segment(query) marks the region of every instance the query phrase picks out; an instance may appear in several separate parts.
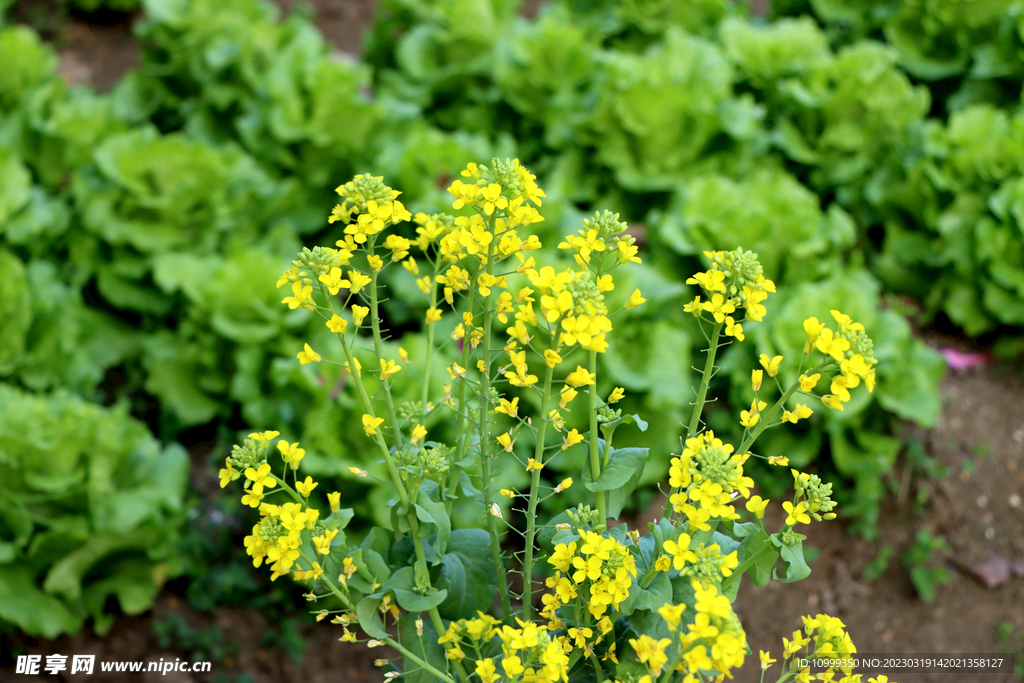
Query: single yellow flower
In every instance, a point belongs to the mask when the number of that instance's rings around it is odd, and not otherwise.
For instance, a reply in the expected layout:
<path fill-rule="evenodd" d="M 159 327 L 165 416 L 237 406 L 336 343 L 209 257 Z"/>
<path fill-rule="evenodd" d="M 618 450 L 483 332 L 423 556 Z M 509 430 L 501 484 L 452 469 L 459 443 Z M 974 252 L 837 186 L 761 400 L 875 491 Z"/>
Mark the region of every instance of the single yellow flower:
<path fill-rule="evenodd" d="M 313 481 L 311 477 L 307 475 L 305 481 L 296 481 L 296 490 L 305 498 L 308 498 L 313 489 L 319 484 Z"/>
<path fill-rule="evenodd" d="M 378 428 L 384 421 L 384 419 L 379 417 L 374 417 L 369 414 L 364 414 L 362 417 L 363 428 L 367 436 L 372 436 L 378 433 Z"/>
<path fill-rule="evenodd" d="M 788 514 L 786 524 L 791 526 L 799 523 L 810 524 L 811 519 L 807 512 L 806 503 L 802 502 L 795 506 L 790 501 L 785 501 L 782 506 Z"/>
<path fill-rule="evenodd" d="M 821 375 L 820 373 L 815 373 L 811 375 L 801 374 L 797 381 L 799 381 L 801 390 L 805 392 L 809 392 L 813 390 L 820 379 Z"/>
<path fill-rule="evenodd" d="M 581 366 L 577 366 L 576 370 L 569 374 L 566 378 L 566 383 L 573 387 L 578 387 L 582 386 L 593 385 L 595 382 L 596 375 L 589 372 Z"/>
<path fill-rule="evenodd" d="M 561 448 L 563 451 L 583 441 L 584 437 L 574 428 L 565 436 L 563 444 Z"/>
<path fill-rule="evenodd" d="M 386 362 L 385 359 L 380 359 L 380 380 L 384 381 L 401 370 L 403 368 L 392 360 L 389 358 Z"/>
<path fill-rule="evenodd" d="M 514 444 L 514 441 L 511 437 L 511 433 L 503 433 L 496 438 L 497 442 L 508 452 L 512 452 Z"/>
<path fill-rule="evenodd" d="M 759 519 L 763 518 L 765 509 L 770 500 L 763 499 L 759 496 L 755 495 L 748 500 L 746 504 L 746 509 L 754 514 Z"/>
<path fill-rule="evenodd" d="M 326 322 L 326 326 L 333 332 L 340 334 L 344 333 L 347 327 L 347 321 L 335 314 L 331 319 Z"/>
<path fill-rule="evenodd" d="M 735 312 L 735 306 L 731 299 L 725 299 L 721 293 L 715 293 L 710 301 L 703 303 L 703 310 L 710 312 L 718 323 L 723 323 L 726 315 Z"/>
<path fill-rule="evenodd" d="M 511 402 L 505 399 L 500 399 L 500 405 L 495 408 L 495 412 L 502 413 L 512 417 L 516 417 L 518 413 L 518 405 L 519 399 L 518 397 L 514 397 Z"/>
<path fill-rule="evenodd" d="M 369 308 L 357 305 L 353 305 L 352 308 L 353 321 L 356 326 L 360 326 L 369 312 Z"/>
<path fill-rule="evenodd" d="M 814 413 L 808 406 L 798 403 L 793 411 L 785 411 L 782 417 L 782 421 L 786 422 L 797 423 L 798 420 L 805 419 Z"/>
<path fill-rule="evenodd" d="M 646 299 L 641 296 L 641 291 L 637 288 L 625 303 L 623 307 L 627 310 L 631 309 L 646 302 Z"/>
<path fill-rule="evenodd" d="M 760 411 L 764 409 L 767 405 L 766 402 L 755 399 L 752 402 L 750 410 L 741 411 L 741 425 L 748 429 L 751 429 L 756 426 L 760 419 Z"/>
<path fill-rule="evenodd" d="M 617 402 L 623 398 L 624 398 L 624 388 L 620 387 L 616 387 L 613 391 L 608 397 L 607 402 L 610 404 Z"/>
<path fill-rule="evenodd" d="M 573 483 L 572 477 L 563 479 L 555 488 L 553 492 L 559 493 L 570 488 Z"/>
<path fill-rule="evenodd" d="M 752 387 L 755 392 L 759 390 L 762 384 L 763 378 L 763 370 L 757 369 L 752 371 Z"/>
<path fill-rule="evenodd" d="M 296 357 L 300 360 L 300 364 L 304 365 L 313 362 L 321 362 L 321 356 L 314 351 L 312 349 L 308 343 L 304 344 L 304 350 L 298 353 Z"/>
<path fill-rule="evenodd" d="M 761 364 L 767 371 L 770 377 L 775 377 L 778 372 L 779 365 L 783 359 L 782 355 L 777 355 L 770 359 L 766 354 L 760 354 L 759 360 Z"/>
<path fill-rule="evenodd" d="M 545 360 L 548 366 L 553 368 L 562 361 L 562 357 L 558 353 L 551 349 L 547 349 L 544 353 Z"/>
<path fill-rule="evenodd" d="M 410 438 L 410 442 L 414 444 L 427 435 L 427 429 L 420 424 L 416 424 L 412 430 L 412 434 Z"/>

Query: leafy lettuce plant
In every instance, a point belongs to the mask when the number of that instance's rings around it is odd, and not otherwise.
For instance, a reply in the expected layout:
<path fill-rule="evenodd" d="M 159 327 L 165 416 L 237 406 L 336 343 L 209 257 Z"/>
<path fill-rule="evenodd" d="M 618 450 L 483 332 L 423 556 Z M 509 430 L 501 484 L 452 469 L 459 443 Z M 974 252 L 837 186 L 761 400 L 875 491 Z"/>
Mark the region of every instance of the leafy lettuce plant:
<path fill-rule="evenodd" d="M 180 572 L 174 546 L 183 520 L 182 498 L 187 484 L 188 458 L 181 446 L 160 447 L 141 423 L 129 417 L 124 407 L 108 409 L 84 401 L 64 391 L 38 396 L 0 383 L 0 543 L 0 621 L 10 623 L 29 634 L 49 638 L 78 631 L 89 618 L 98 634 L 107 632 L 116 617 L 107 604 L 113 597 L 124 614 L 139 614 L 151 606 L 164 581 Z"/>
<path fill-rule="evenodd" d="M 788 515 L 782 528 L 770 534 L 762 520 L 768 501 L 753 493 L 745 468 L 751 459 L 785 467 L 785 456 L 765 456 L 752 450 L 767 428 L 806 420 L 820 404 L 839 413 L 875 388 L 877 359 L 864 325 L 833 309 L 829 324 L 809 316 L 797 324 L 802 343 L 790 359 L 760 354 L 760 367 L 748 375 L 754 400 L 735 417 L 743 429 L 737 447 L 720 439 L 702 421 L 719 352 L 768 315 L 767 300 L 776 289 L 754 254 L 740 249 L 705 253 L 711 266 L 687 280 L 702 292 L 686 305 L 708 338 L 704 368 L 679 455 L 671 460 L 663 516 L 643 533 L 615 523 L 651 457 L 650 449 L 622 446 L 623 431 L 646 430 L 649 423 L 614 406 L 626 396 L 621 386 L 599 395 L 597 360 L 621 333 L 616 314 L 646 303 L 639 289 L 624 297 L 615 272 L 640 261 L 635 241 L 614 213 L 597 213 L 557 246 L 572 256 L 571 266 L 558 270 L 535 259 L 541 244 L 529 227 L 543 220 L 539 210 L 545 194 L 518 160 L 494 160 L 488 166 L 471 163 L 449 187 L 458 214 L 412 215 L 381 178 L 362 174 L 337 189 L 343 199 L 330 218 L 346 226 L 335 247 L 304 248 L 276 283 L 289 291 L 281 303 L 313 312 L 337 340 L 340 356 L 306 341 L 296 356 L 301 366 L 336 365 L 363 414 L 345 429 L 364 434 L 364 467 L 350 468 L 356 478 L 378 477 L 390 487 L 389 524 L 373 527 L 360 544 L 344 532 L 355 513 L 342 507 L 341 492 L 318 491 L 319 482 L 299 474 L 307 450 L 272 430 L 253 433 L 232 451 L 220 473 L 221 486 L 242 483 L 242 502 L 260 513 L 244 543 L 256 566 L 268 565 L 274 579 L 288 576 L 308 583 L 317 616 L 342 626 L 341 641 L 359 641 L 356 626 L 368 636 L 367 646 L 392 645 L 403 657 L 384 676 L 417 681 L 593 681 L 699 681 L 732 674 L 748 653 L 743 629 L 731 607 L 745 573 L 756 584 L 797 581 L 809 575 L 797 526 L 836 517 L 830 486 L 812 474 L 792 470 L 796 494 L 781 504 Z M 427 344 L 420 354 L 386 352 L 380 274 L 399 265 L 413 274 L 429 307 L 423 320 Z M 803 650 L 810 658 L 856 652 L 840 621 L 818 614 L 784 644 L 782 680 L 807 673 L 794 656 Z M 451 341 L 437 333 L 442 320 L 455 317 L 460 357 L 434 375 L 433 353 Z M 538 505 L 578 486 L 586 490 L 590 501 L 539 521 Z M 414 375 L 422 383 L 419 398 L 400 403 L 392 389 L 398 375 Z M 547 479 L 552 461 L 582 454 L 578 478 Z M 495 474 L 504 464 L 529 478 L 521 487 L 499 488 Z M 467 528 L 453 523 L 455 506 L 472 507 L 477 521 Z M 507 498 L 526 519 L 519 525 L 497 502 Z M 569 428 L 564 415 L 584 414 L 585 429 Z M 413 238 L 394 228 L 410 220 L 418 226 Z M 363 364 L 354 350 L 371 347 L 372 362 Z M 860 681 L 846 666 L 844 682 Z M 776 660 L 761 652 L 763 669 Z"/>

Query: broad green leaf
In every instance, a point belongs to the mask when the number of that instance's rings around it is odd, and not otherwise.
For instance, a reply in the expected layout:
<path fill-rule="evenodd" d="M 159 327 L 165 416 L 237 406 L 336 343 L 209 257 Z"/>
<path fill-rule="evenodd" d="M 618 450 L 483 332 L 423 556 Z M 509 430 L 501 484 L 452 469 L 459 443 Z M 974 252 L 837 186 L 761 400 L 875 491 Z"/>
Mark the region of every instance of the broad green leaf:
<path fill-rule="evenodd" d="M 487 611 L 496 593 L 498 570 L 493 561 L 490 537 L 487 531 L 480 529 L 459 529 L 453 531 L 445 554 L 442 558 L 440 571 L 434 584 L 437 588 L 447 590 L 449 597 L 438 607 L 442 618 L 453 620 L 475 617 L 477 611 Z"/>
<path fill-rule="evenodd" d="M 787 564 L 786 575 L 780 579 L 777 571 L 773 568 L 772 572 L 773 578 L 781 583 L 788 583 L 798 581 L 803 579 L 810 575 L 811 571 L 804 559 L 802 544 L 802 540 L 798 540 L 795 544 L 791 545 L 780 543 L 779 552 L 783 561 Z"/>
<path fill-rule="evenodd" d="M 415 506 L 417 518 L 421 521 L 433 526 L 437 533 L 437 537 L 434 544 L 438 557 L 444 554 L 451 532 L 451 521 L 443 502 L 433 500 L 430 496 L 430 492 L 436 493 L 437 486 L 433 482 L 426 482 L 420 489 Z M 430 534 L 429 530 L 421 526 L 421 536 L 426 536 Z M 430 488 L 425 484 L 434 484 L 434 487 Z"/>
<path fill-rule="evenodd" d="M 603 469 L 599 478 L 595 482 L 590 473 L 589 463 L 583 470 L 582 479 L 586 488 L 591 492 L 606 491 L 622 487 L 642 470 L 650 456 L 650 449 L 632 448 L 624 448 L 620 449 L 612 448 L 609 456 L 608 463 Z"/>
<path fill-rule="evenodd" d="M 382 598 L 377 598 L 365 597 L 356 604 L 356 613 L 360 626 L 371 638 L 382 639 L 389 637 L 381 619 L 378 607 Z"/>
<path fill-rule="evenodd" d="M 82 624 L 82 618 L 74 615 L 65 604 L 54 596 L 39 589 L 33 580 L 31 571 L 28 567 L 16 565 L 0 565 L 0 619 L 17 625 L 21 630 L 30 635 L 51 639 L 63 633 L 77 633 Z"/>
<path fill-rule="evenodd" d="M 628 616 L 639 610 L 650 610 L 654 613 L 663 606 L 672 602 L 673 592 L 668 573 L 659 572 L 646 589 L 640 587 L 637 581 L 631 586 L 626 600 L 621 603 L 619 609 L 624 615 Z"/>
<path fill-rule="evenodd" d="M 381 590 L 393 590 L 398 604 L 404 609 L 410 612 L 419 612 L 426 611 L 441 604 L 447 596 L 448 591 L 443 589 L 428 595 L 422 595 L 415 591 L 415 581 L 413 567 L 405 566 L 393 573 Z"/>

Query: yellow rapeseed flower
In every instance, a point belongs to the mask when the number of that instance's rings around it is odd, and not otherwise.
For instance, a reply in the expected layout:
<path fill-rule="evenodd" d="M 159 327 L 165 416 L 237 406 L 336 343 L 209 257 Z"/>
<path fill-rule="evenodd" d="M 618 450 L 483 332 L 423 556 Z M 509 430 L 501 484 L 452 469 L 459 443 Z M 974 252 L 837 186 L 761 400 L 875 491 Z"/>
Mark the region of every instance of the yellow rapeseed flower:
<path fill-rule="evenodd" d="M 313 362 L 321 362 L 321 356 L 312 349 L 307 342 L 304 346 L 304 350 L 298 353 L 296 357 L 300 360 L 300 364 L 304 365 Z"/>
<path fill-rule="evenodd" d="M 357 305 L 352 305 L 352 311 L 353 321 L 356 326 L 360 326 L 365 318 L 369 313 L 369 308 Z"/>
<path fill-rule="evenodd" d="M 367 436 L 372 436 L 378 433 L 378 428 L 384 421 L 384 419 L 379 417 L 374 417 L 369 414 L 364 414 L 362 417 L 363 428 Z"/>
<path fill-rule="evenodd" d="M 566 378 L 566 383 L 573 387 L 585 386 L 594 384 L 596 375 L 589 372 L 581 366 L 577 366 L 576 370 L 569 374 Z"/>
<path fill-rule="evenodd" d="M 777 375 L 779 366 L 783 358 L 781 355 L 777 355 L 770 359 L 767 355 L 762 353 L 759 358 L 760 363 L 765 369 L 770 377 L 774 377 Z"/>

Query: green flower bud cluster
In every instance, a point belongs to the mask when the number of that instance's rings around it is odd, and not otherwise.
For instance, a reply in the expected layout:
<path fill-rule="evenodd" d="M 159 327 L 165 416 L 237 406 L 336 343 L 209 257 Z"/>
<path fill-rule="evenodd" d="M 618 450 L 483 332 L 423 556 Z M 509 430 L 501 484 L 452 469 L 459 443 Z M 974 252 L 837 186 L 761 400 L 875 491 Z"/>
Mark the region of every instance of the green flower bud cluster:
<path fill-rule="evenodd" d="M 266 461 L 265 452 L 262 448 L 257 446 L 256 442 L 252 439 L 245 439 L 242 446 L 233 445 L 231 454 L 227 459 L 227 464 L 239 472 L 243 472 L 248 468 L 257 468 Z"/>
<path fill-rule="evenodd" d="M 398 415 L 405 422 L 422 422 L 426 415 L 430 413 L 434 407 L 430 401 L 425 404 L 421 401 L 408 401 L 396 406 L 396 411 Z"/>
<path fill-rule="evenodd" d="M 731 451 L 726 449 L 724 445 L 712 443 L 694 452 L 689 469 L 694 481 L 699 483 L 705 480 L 710 480 L 721 485 L 724 491 L 731 492 L 735 490 L 743 483 L 743 472 L 742 465 L 737 459 L 732 457 Z"/>
<path fill-rule="evenodd" d="M 272 545 L 275 544 L 280 537 L 288 535 L 289 531 L 278 521 L 278 518 L 271 516 L 265 516 L 258 525 L 259 529 L 258 533 L 265 543 Z"/>
<path fill-rule="evenodd" d="M 680 571 L 680 575 L 692 577 L 706 587 L 709 583 L 720 584 L 724 576 L 722 571 L 723 565 L 730 574 L 732 568 L 727 560 L 727 556 L 722 556 L 720 547 L 716 544 L 709 546 L 700 543 L 694 551 L 698 559 L 694 562 L 689 563 Z"/>
<path fill-rule="evenodd" d="M 575 508 L 571 509 L 566 512 L 568 518 L 577 528 L 581 529 L 592 523 L 598 516 L 598 511 L 594 510 L 588 505 L 580 505 Z"/>
<path fill-rule="evenodd" d="M 607 315 L 608 310 L 604 300 L 604 296 L 597 284 L 592 273 L 588 270 L 583 272 L 573 272 L 573 278 L 571 282 L 567 283 L 566 288 L 573 296 L 573 313 L 578 316 L 583 315 L 591 316 L 602 315 Z"/>
<path fill-rule="evenodd" d="M 801 543 L 807 537 L 790 529 L 786 529 L 779 534 L 779 538 L 784 545 L 788 547 L 792 547 Z"/>
<path fill-rule="evenodd" d="M 394 456 L 394 461 L 403 480 L 415 482 L 416 487 L 420 483 L 448 470 L 450 450 L 445 446 L 441 445 L 433 448 L 404 448 L 396 452 Z"/>
<path fill-rule="evenodd" d="M 396 196 L 395 190 L 383 183 L 383 176 L 372 176 L 368 174 L 362 174 L 354 177 L 352 181 L 336 188 L 337 193 L 345 199 L 344 208 L 350 215 L 354 212 L 358 214 L 367 213 L 367 201 L 374 201 L 380 204 L 386 204 L 392 202 Z"/>
<path fill-rule="evenodd" d="M 621 417 L 622 411 L 621 409 L 612 410 L 609 406 L 604 406 L 600 408 L 599 407 L 597 419 L 598 423 L 603 423 L 615 420 Z"/>
<path fill-rule="evenodd" d="M 832 483 L 824 484 L 816 474 L 798 473 L 794 470 L 795 487 L 797 498 L 804 497 L 810 515 L 817 521 L 824 519 L 834 519 L 837 515 L 831 512 L 836 504 L 831 499 Z"/>
<path fill-rule="evenodd" d="M 502 188 L 503 194 L 507 194 L 510 198 L 521 196 L 525 189 L 523 178 L 518 170 L 518 164 L 510 159 L 500 160 L 496 158 L 492 158 L 490 166 L 480 164 L 475 167 L 475 172 L 471 177 L 476 184 L 485 187 L 492 184 L 499 184 Z"/>
<path fill-rule="evenodd" d="M 743 294 L 743 287 L 758 288 L 763 275 L 763 269 L 757 254 L 740 248 L 734 251 L 716 252 L 712 255 L 712 269 L 721 270 L 725 276 L 724 282 L 726 294 L 731 297 Z"/>
<path fill-rule="evenodd" d="M 590 230 L 596 230 L 599 238 L 607 242 L 614 242 L 614 238 L 625 232 L 628 228 L 628 224 L 624 222 L 619 221 L 619 213 L 613 213 L 605 209 L 603 212 L 595 212 L 593 219 L 583 219 L 584 228 L 577 233 L 585 238 Z"/>
<path fill-rule="evenodd" d="M 301 281 L 303 285 L 318 286 L 318 279 L 321 274 L 329 274 L 331 268 L 339 268 L 343 266 L 339 253 L 334 249 L 317 246 L 312 249 L 303 248 L 296 260 L 291 261 L 292 273 L 288 278 L 290 282 Z"/>

